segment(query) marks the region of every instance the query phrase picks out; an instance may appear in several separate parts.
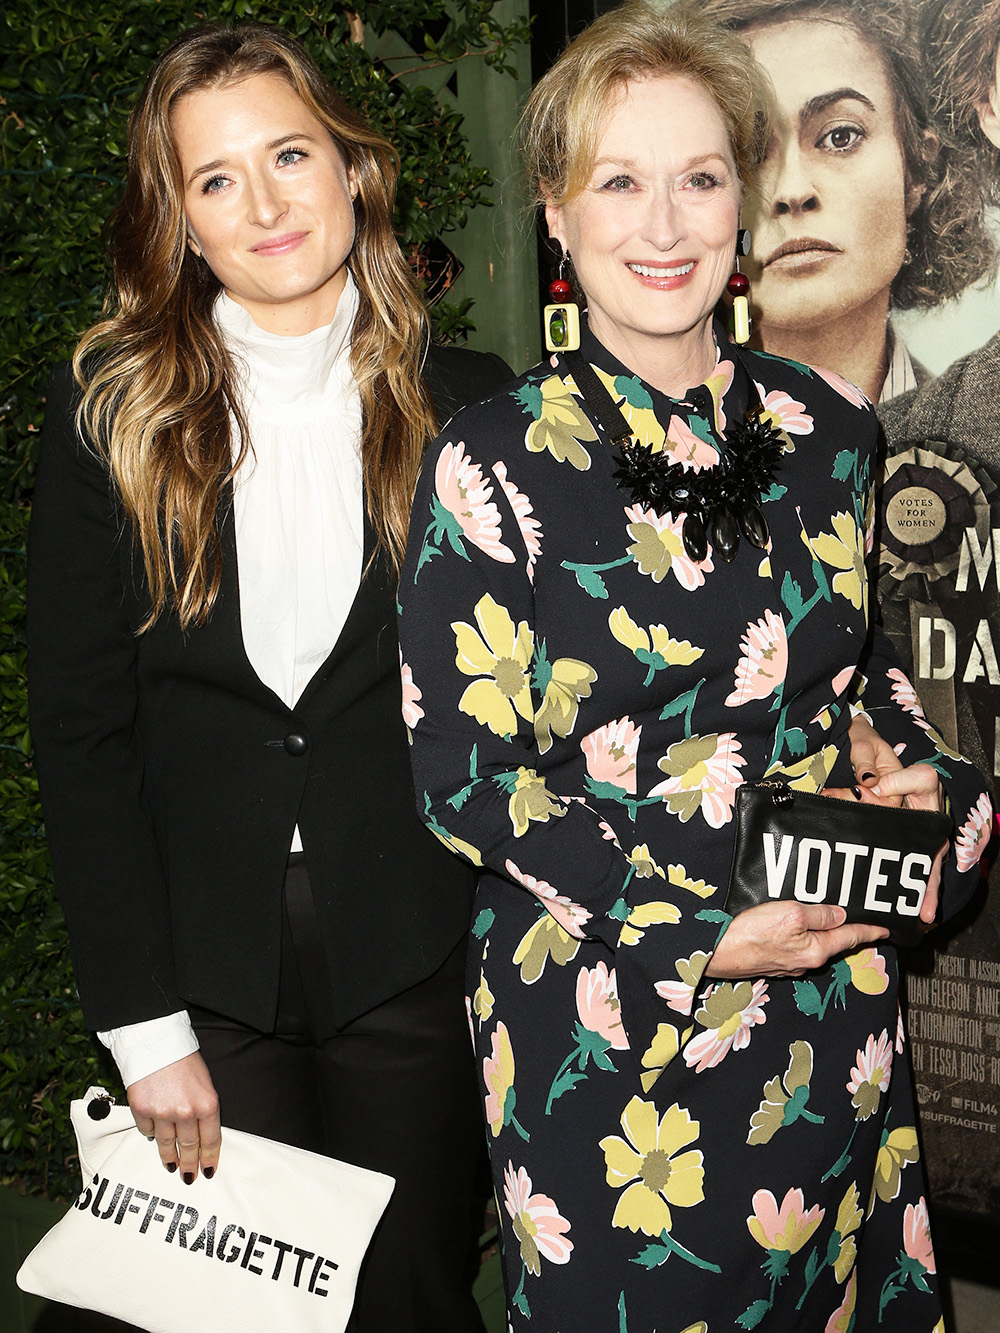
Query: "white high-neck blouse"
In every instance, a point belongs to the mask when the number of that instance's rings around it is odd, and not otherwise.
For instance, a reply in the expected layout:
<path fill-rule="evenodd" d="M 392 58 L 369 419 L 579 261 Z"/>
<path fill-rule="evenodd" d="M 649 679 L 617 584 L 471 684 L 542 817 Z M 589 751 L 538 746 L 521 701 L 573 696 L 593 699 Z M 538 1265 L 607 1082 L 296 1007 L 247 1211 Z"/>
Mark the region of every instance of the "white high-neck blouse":
<path fill-rule="evenodd" d="M 215 319 L 239 366 L 241 394 L 251 445 L 234 481 L 234 508 L 242 637 L 249 662 L 261 680 L 292 708 L 339 638 L 360 584 L 363 558 L 363 491 L 360 452 L 362 417 L 360 395 L 350 369 L 350 341 L 359 302 L 357 289 L 349 273 L 332 323 L 300 336 L 285 337 L 261 330 L 243 307 L 222 292 L 214 308 Z M 199 1049 L 187 1012 L 181 1012 L 97 1034 L 113 1054 L 126 1086 Z M 302 849 L 296 827 L 290 851 Z"/>
<path fill-rule="evenodd" d="M 339 638 L 360 582 L 363 554 L 363 502 L 360 451 L 362 402 L 350 368 L 350 338 L 358 306 L 358 291 L 349 274 L 332 323 L 304 335 L 287 337 L 260 330 L 245 309 L 223 293 L 216 303 L 215 318 L 241 370 L 242 401 L 252 442 L 233 484 L 242 636 L 247 655 L 258 676 L 291 708 Z"/>

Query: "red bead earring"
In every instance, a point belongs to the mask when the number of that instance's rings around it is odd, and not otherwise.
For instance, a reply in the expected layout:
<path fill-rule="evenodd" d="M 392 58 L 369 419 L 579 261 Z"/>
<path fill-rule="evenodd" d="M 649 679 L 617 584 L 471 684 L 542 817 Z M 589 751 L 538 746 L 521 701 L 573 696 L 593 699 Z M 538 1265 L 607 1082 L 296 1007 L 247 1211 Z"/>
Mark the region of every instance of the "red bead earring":
<path fill-rule="evenodd" d="M 546 349 L 551 352 L 578 350 L 580 344 L 580 328 L 579 307 L 572 299 L 572 288 L 570 282 L 563 277 L 568 254 L 564 252 L 559 261 L 559 276 L 549 284 L 549 293 L 552 303 L 544 307 L 543 318 Z"/>
<path fill-rule="evenodd" d="M 736 271 L 728 278 L 727 289 L 733 297 L 734 341 L 741 345 L 749 341 L 751 324 L 748 297 L 750 285 L 749 278 L 740 271 L 740 257 L 749 254 L 751 235 L 748 229 L 740 227 L 737 232 L 735 257 Z"/>

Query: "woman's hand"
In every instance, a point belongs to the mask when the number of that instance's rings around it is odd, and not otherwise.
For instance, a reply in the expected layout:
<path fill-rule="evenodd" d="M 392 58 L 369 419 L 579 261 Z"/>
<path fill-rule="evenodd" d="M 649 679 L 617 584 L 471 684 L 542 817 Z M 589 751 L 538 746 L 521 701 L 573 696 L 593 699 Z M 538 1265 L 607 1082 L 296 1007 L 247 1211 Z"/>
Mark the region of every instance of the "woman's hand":
<path fill-rule="evenodd" d="M 887 938 L 888 930 L 883 927 L 858 923 L 846 924 L 846 911 L 842 907 L 789 901 L 776 901 L 757 905 L 736 915 L 719 942 L 706 969 L 706 976 L 729 979 L 767 976 L 796 977 L 825 965 L 831 958 Z"/>
<path fill-rule="evenodd" d="M 865 717 L 859 715 L 852 719 L 849 730 L 851 763 L 857 779 L 856 785 L 850 789 L 826 788 L 819 794 L 870 803 L 941 812 L 945 809 L 944 793 L 936 770 L 928 764 L 916 764 L 904 767 L 892 748 L 877 733 Z M 928 926 L 932 925 L 937 915 L 941 870 L 949 846 L 946 841 L 939 850 L 932 867 L 919 918 Z"/>
<path fill-rule="evenodd" d="M 207 1067 L 200 1053 L 195 1052 L 131 1084 L 126 1093 L 138 1129 L 148 1138 L 155 1138 L 161 1160 L 168 1171 L 180 1170 L 184 1183 L 191 1184 L 198 1174 L 199 1166 L 207 1178 L 211 1178 L 218 1164 L 221 1146 L 221 1132 L 219 1100 Z"/>

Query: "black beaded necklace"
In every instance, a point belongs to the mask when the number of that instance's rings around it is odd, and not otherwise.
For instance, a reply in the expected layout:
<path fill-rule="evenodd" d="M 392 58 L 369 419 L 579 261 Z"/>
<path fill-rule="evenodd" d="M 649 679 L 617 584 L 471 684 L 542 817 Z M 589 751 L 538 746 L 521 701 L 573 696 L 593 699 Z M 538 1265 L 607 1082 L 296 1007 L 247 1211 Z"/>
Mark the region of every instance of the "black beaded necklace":
<path fill-rule="evenodd" d="M 764 418 L 764 408 L 752 377 L 748 375 L 752 397 L 743 419 L 726 426 L 719 464 L 698 471 L 669 461 L 666 451 L 657 452 L 635 440 L 625 416 L 584 356 L 575 351 L 562 354 L 584 399 L 617 452 L 615 478 L 619 487 L 629 489 L 633 501 L 653 510 L 659 515 L 685 516 L 681 534 L 686 553 L 696 563 L 706 558 L 709 536 L 714 550 L 727 563 L 735 558 L 741 534 L 754 548 L 765 549 L 770 532 L 760 506 L 762 492 L 780 465 L 784 448 L 779 429 Z"/>

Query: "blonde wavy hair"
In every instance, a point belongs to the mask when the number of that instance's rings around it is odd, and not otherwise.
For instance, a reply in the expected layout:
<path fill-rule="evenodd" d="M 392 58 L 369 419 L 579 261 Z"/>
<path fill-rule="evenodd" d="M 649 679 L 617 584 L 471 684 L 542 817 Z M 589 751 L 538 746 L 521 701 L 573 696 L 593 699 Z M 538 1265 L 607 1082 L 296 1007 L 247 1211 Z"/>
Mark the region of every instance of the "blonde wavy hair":
<path fill-rule="evenodd" d="M 436 430 L 434 410 L 420 373 L 430 335 L 422 295 L 393 232 L 391 218 L 399 161 L 394 149 L 337 95 L 303 47 L 279 31 L 251 24 L 202 26 L 183 33 L 157 60 L 130 118 L 124 196 L 109 220 L 112 275 L 103 318 L 84 335 L 73 358 L 74 373 L 84 392 L 76 420 L 82 433 L 106 460 L 143 555 L 151 600 L 145 631 L 166 609 L 176 614 L 183 629 L 206 622 L 221 580 L 220 503 L 222 492 L 251 447 L 233 363 L 211 315 L 221 283 L 188 246 L 179 160 L 171 132 L 171 113 L 178 100 L 193 91 L 241 82 L 257 74 L 274 74 L 286 80 L 314 116 L 325 125 L 357 179 L 356 241 L 348 262 L 361 298 L 352 336 L 351 363 L 363 403 L 362 464 L 368 509 L 379 542 L 397 571 L 404 550 L 410 503 L 425 446 Z"/>
<path fill-rule="evenodd" d="M 595 20 L 568 46 L 530 94 L 519 124 L 519 136 L 532 203 L 563 205 L 583 190 L 593 165 L 600 136 L 610 110 L 628 82 L 672 73 L 698 81 L 714 99 L 726 126 L 742 187 L 753 190 L 769 138 L 768 81 L 738 38 L 710 20 L 691 3 L 658 4 L 643 0 L 630 0 Z"/>

